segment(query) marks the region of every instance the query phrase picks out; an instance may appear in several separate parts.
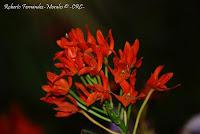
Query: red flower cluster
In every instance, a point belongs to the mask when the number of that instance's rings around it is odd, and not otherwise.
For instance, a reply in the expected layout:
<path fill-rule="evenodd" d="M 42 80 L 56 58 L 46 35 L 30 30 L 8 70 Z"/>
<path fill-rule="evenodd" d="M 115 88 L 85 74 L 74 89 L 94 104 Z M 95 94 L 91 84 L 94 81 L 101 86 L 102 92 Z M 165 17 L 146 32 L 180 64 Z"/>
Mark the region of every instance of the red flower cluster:
<path fill-rule="evenodd" d="M 101 71 L 104 57 L 108 57 L 112 52 L 114 48 L 114 42 L 111 30 L 109 30 L 108 36 L 105 38 L 100 30 L 97 30 L 96 36 L 97 40 L 94 37 L 90 32 L 90 31 L 87 27 L 87 40 L 84 39 L 84 35 L 80 28 L 72 29 L 67 35 L 69 37 L 63 37 L 57 41 L 58 46 L 63 50 L 56 53 L 54 59 L 60 61 L 54 65 L 61 70 L 61 73 L 58 75 L 48 72 L 47 77 L 50 83 L 41 87 L 48 94 L 40 100 L 42 100 L 48 103 L 57 105 L 56 111 L 58 110 L 57 116 L 61 117 L 62 116 L 68 116 L 74 113 L 78 112 L 78 108 L 76 102 L 68 93 L 72 85 L 72 77 L 77 74 L 80 76 L 85 74 L 96 75 L 101 75 L 102 80 L 104 85 L 96 84 L 87 86 L 87 90 L 81 83 L 76 82 L 75 85 L 77 89 L 80 89 L 80 91 L 77 91 L 82 99 L 85 100 L 88 106 L 94 103 L 95 101 L 108 99 L 110 96 L 108 86 L 108 81 L 103 72 Z M 89 89 L 95 92 L 90 93 L 88 90 Z M 63 77 L 67 77 L 68 78 L 67 82 Z M 64 100 L 68 98 L 70 102 Z"/>
<path fill-rule="evenodd" d="M 88 28 L 86 28 L 87 34 L 87 40 L 85 40 L 83 32 L 78 28 L 71 30 L 67 35 L 67 37 L 63 37 L 57 41 L 58 46 L 63 49 L 55 54 L 54 60 L 59 61 L 54 65 L 61 70 L 59 75 L 52 73 L 48 72 L 47 75 L 48 81 L 48 85 L 45 85 L 41 88 L 48 94 L 41 99 L 47 103 L 54 104 L 58 107 L 54 109 L 58 111 L 57 116 L 61 117 L 65 117 L 70 115 L 79 111 L 79 108 L 77 104 L 77 98 L 72 97 L 70 91 L 77 93 L 79 98 L 88 106 L 89 106 L 100 100 L 102 104 L 105 100 L 109 100 L 113 96 L 121 103 L 126 107 L 131 104 L 134 104 L 137 100 L 146 96 L 148 92 L 152 89 L 159 91 L 164 91 L 170 89 L 166 87 L 166 83 L 173 77 L 173 73 L 169 73 L 163 74 L 159 79 L 158 76 L 164 66 L 158 66 L 147 82 L 143 90 L 136 90 L 135 87 L 137 69 L 141 67 L 142 63 L 142 58 L 138 58 L 137 56 L 139 48 L 139 41 L 136 39 L 134 43 L 131 45 L 126 41 L 123 51 L 120 49 L 117 54 L 114 49 L 114 40 L 110 29 L 107 37 L 104 37 L 101 31 L 97 29 L 96 36 L 96 40 Z M 108 72 L 102 70 L 103 67 L 108 68 L 108 70 L 113 77 L 115 84 L 119 85 L 123 92 L 121 95 L 111 92 L 108 76 Z M 73 84 L 72 79 L 76 74 L 79 77 L 87 78 L 87 82 L 80 83 L 77 79 Z M 114 66 L 112 67 L 109 63 L 108 57 L 113 53 L 114 55 L 113 60 Z M 100 78 L 97 80 L 96 78 Z"/>
<path fill-rule="evenodd" d="M 57 43 L 63 50 L 57 53 L 56 54 L 54 58 L 60 60 L 58 61 L 60 62 L 55 64 L 56 67 L 61 69 L 66 75 L 70 76 L 74 76 L 75 74 L 82 75 L 88 73 L 92 75 L 95 75 L 99 73 L 102 67 L 103 59 L 103 58 L 108 56 L 112 53 L 114 46 L 114 42 L 111 30 L 109 30 L 109 33 L 105 40 L 105 38 L 102 34 L 100 30 L 97 30 L 97 40 L 95 40 L 94 36 L 91 34 L 89 29 L 87 27 L 87 42 L 84 38 L 84 35 L 82 31 L 78 28 L 76 29 L 72 29 L 69 33 L 67 38 L 64 38 L 64 37 L 57 41 Z"/>

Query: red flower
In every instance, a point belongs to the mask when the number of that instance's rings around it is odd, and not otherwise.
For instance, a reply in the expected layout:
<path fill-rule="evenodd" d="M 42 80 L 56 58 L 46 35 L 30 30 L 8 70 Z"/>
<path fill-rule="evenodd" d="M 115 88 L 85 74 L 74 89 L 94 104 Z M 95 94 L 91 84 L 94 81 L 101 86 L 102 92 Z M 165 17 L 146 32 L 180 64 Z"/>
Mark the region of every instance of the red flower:
<path fill-rule="evenodd" d="M 111 30 L 109 30 L 107 38 L 105 39 L 101 31 L 99 30 L 97 30 L 96 34 L 97 42 L 96 41 L 94 37 L 91 33 L 88 27 L 86 27 L 87 32 L 88 36 L 87 41 L 89 44 L 93 46 L 97 46 L 99 49 L 100 47 L 99 52 L 104 56 L 102 57 L 106 57 L 109 56 L 112 52 L 114 48 L 114 41 Z M 109 42 L 108 44 L 108 40 L 109 38 Z M 98 45 L 97 43 L 98 42 Z"/>
<path fill-rule="evenodd" d="M 90 94 L 90 93 L 84 85 L 78 82 L 75 82 L 76 89 L 79 89 L 75 91 L 79 92 L 78 93 L 80 98 L 85 102 L 86 102 L 88 97 Z"/>
<path fill-rule="evenodd" d="M 57 59 L 61 62 L 56 63 L 55 65 L 56 67 L 61 69 L 65 71 L 66 75 L 70 75 L 72 76 L 78 73 L 78 71 L 82 69 L 85 65 L 83 61 L 83 54 L 85 50 L 89 48 L 86 41 L 84 39 L 84 35 L 82 31 L 78 28 L 76 29 L 72 29 L 69 33 L 67 38 L 61 38 L 61 39 L 57 41 L 58 46 L 65 50 L 63 50 L 59 52 L 56 53 L 54 59 L 54 60 Z"/>
<path fill-rule="evenodd" d="M 136 70 L 134 70 L 132 74 L 130 76 L 130 84 L 125 80 L 123 80 L 120 84 L 121 87 L 123 91 L 123 95 L 121 96 L 119 96 L 115 94 L 113 95 L 126 107 L 130 104 L 134 104 L 136 102 L 137 98 L 137 94 L 138 94 L 136 90 L 135 89 L 135 83 L 136 79 L 135 78 L 136 74 Z"/>
<path fill-rule="evenodd" d="M 125 93 L 121 96 L 119 96 L 115 94 L 113 95 L 126 107 L 130 104 L 134 104 L 136 102 L 137 98 L 137 94 L 138 94 L 136 90 L 135 90 L 131 87 L 130 86 L 129 92 Z"/>
<path fill-rule="evenodd" d="M 110 40 L 110 46 L 109 46 L 107 41 L 102 34 L 100 30 L 97 31 L 97 42 L 96 41 L 94 37 L 91 33 L 88 27 L 87 29 L 88 37 L 87 41 L 90 48 L 91 49 L 87 49 L 84 53 L 84 55 L 83 57 L 84 61 L 87 66 L 83 67 L 79 72 L 79 76 L 80 75 L 87 73 L 90 73 L 92 75 L 96 74 L 101 70 L 103 61 L 103 58 L 109 56 L 112 52 L 114 48 L 114 41 L 112 35 L 111 30 L 109 30 L 109 34 L 107 38 L 111 39 Z M 97 43 L 98 42 L 98 45 Z"/>
<path fill-rule="evenodd" d="M 62 37 L 59 41 L 58 39 L 57 42 L 56 42 L 59 47 L 63 49 L 66 49 L 70 47 L 76 47 L 77 46 L 77 42 L 73 42 L 68 40 L 70 39 Z"/>
<path fill-rule="evenodd" d="M 139 41 L 137 40 L 136 39 L 132 46 L 127 42 L 126 42 L 123 53 L 122 50 L 119 50 L 119 55 L 120 57 L 115 56 L 113 60 L 114 64 L 114 69 L 111 69 L 110 67 L 111 72 L 114 76 L 116 84 L 117 83 L 119 83 L 123 81 L 124 80 L 128 79 L 130 76 L 130 69 L 134 67 L 137 68 L 139 68 L 141 66 L 142 62 L 142 58 L 140 58 L 137 62 L 137 55 L 139 48 Z"/>
<path fill-rule="evenodd" d="M 49 97 L 51 96 L 48 96 L 41 98 L 41 100 L 47 103 L 51 104 L 55 104 L 57 107 L 53 109 L 59 112 L 56 113 L 56 117 L 67 117 L 73 114 L 78 112 L 79 110 L 78 106 L 77 105 L 76 100 L 70 96 L 68 96 L 66 97 L 70 100 L 68 101 L 66 101 L 65 98 L 57 98 L 53 96 Z"/>
<path fill-rule="evenodd" d="M 97 41 L 99 45 L 100 49 L 101 52 L 104 57 L 105 57 L 109 56 L 112 52 L 114 48 L 114 41 L 111 30 L 109 30 L 109 33 L 106 41 L 105 37 L 104 39 L 104 37 L 100 30 L 97 30 Z M 110 43 L 109 45 L 107 39 L 108 41 L 108 39 L 110 39 Z"/>
<path fill-rule="evenodd" d="M 140 97 L 145 97 L 151 89 L 153 89 L 159 91 L 164 91 L 175 88 L 176 87 L 180 85 L 173 86 L 175 87 L 167 88 L 166 84 L 173 76 L 173 72 L 166 73 L 162 75 L 159 77 L 160 72 L 161 72 L 164 67 L 165 66 L 161 65 L 157 67 L 151 75 L 147 82 L 145 87 L 140 94 Z"/>
<path fill-rule="evenodd" d="M 83 56 L 83 60 L 85 64 L 85 67 L 84 67 L 80 70 L 78 74 L 81 75 L 88 73 L 92 74 L 90 75 L 98 74 L 102 67 L 103 59 L 102 55 L 96 46 L 94 46 L 93 49 L 90 49 L 86 50 Z"/>
<path fill-rule="evenodd" d="M 72 78 L 70 77 L 68 77 L 68 81 L 64 80 L 66 79 L 61 78 L 57 75 L 53 73 L 49 72 L 47 72 L 47 77 L 49 81 L 49 85 L 44 85 L 43 84 L 42 89 L 49 94 L 57 95 L 57 96 L 61 95 L 65 95 L 69 92 L 70 88 L 72 85 Z"/>
<path fill-rule="evenodd" d="M 110 94 L 109 90 L 108 81 L 107 77 L 104 74 L 102 70 L 100 73 L 102 81 L 103 81 L 103 85 L 97 84 L 91 85 L 87 85 L 87 88 L 85 87 L 80 83 L 76 82 L 75 85 L 77 89 L 81 90 L 81 93 L 79 92 L 80 97 L 86 102 L 87 106 L 89 106 L 93 104 L 95 102 L 99 100 L 101 100 L 101 102 L 105 100 L 110 98 L 111 97 Z M 90 91 L 87 90 L 90 89 Z"/>
<path fill-rule="evenodd" d="M 78 45 L 76 46 L 82 50 L 84 50 L 88 49 L 88 47 L 87 43 L 84 38 L 84 34 L 80 28 L 75 28 L 77 29 L 72 29 L 69 33 L 68 35 L 70 36 L 68 37 L 70 41 Z"/>
<path fill-rule="evenodd" d="M 66 75 L 71 76 L 75 75 L 78 71 L 77 68 L 78 68 L 74 61 L 72 59 L 63 57 L 59 57 L 58 59 L 60 60 L 60 63 L 56 63 L 55 66 L 60 69 L 63 69 L 63 72 L 67 73 L 66 74 Z"/>
<path fill-rule="evenodd" d="M 70 103 L 66 101 L 57 101 L 54 103 L 58 106 L 55 108 L 54 109 L 59 112 L 56 113 L 57 118 L 58 117 L 67 117 L 73 114 L 78 112 L 79 109 L 75 100 L 75 99 L 70 96 L 68 96 L 69 100 L 73 103 Z"/>
<path fill-rule="evenodd" d="M 124 80 L 128 79 L 130 76 L 130 69 L 127 67 L 125 61 L 124 63 L 120 63 L 119 65 L 119 61 L 115 56 L 113 61 L 114 63 L 114 68 L 113 70 L 110 66 L 109 69 L 114 77 L 115 82 L 118 83 L 122 82 Z"/>
<path fill-rule="evenodd" d="M 140 67 L 141 63 L 139 64 L 140 65 L 136 64 L 137 60 L 137 55 L 139 48 L 139 40 L 136 39 L 134 43 L 133 43 L 131 47 L 129 43 L 130 42 L 126 42 L 124 47 L 124 51 L 122 53 L 122 50 L 119 50 L 120 60 L 119 62 L 126 62 L 126 63 L 129 69 L 130 68 L 131 68 L 135 66 L 136 67 Z"/>
<path fill-rule="evenodd" d="M 61 39 L 57 41 L 57 43 L 63 50 L 55 54 L 54 60 L 58 59 L 60 62 L 55 64 L 56 67 L 61 69 L 65 71 L 66 75 L 70 75 L 72 76 L 76 74 L 84 66 L 83 59 L 82 61 L 83 54 L 78 46 L 78 42 L 77 41 L 75 42 L 69 40 L 74 40 L 76 39 L 71 39 L 61 38 Z"/>

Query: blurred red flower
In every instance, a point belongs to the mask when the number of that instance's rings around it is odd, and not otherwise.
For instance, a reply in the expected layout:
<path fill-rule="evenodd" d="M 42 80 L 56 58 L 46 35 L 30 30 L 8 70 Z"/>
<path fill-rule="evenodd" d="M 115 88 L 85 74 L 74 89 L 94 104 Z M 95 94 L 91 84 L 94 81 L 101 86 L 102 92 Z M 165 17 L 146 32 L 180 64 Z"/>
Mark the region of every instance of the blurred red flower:
<path fill-rule="evenodd" d="M 1 114 L 0 117 L 0 134 L 44 134 L 42 127 L 34 123 L 24 115 L 18 106 L 13 106 L 9 112 L 10 113 L 5 114 Z"/>

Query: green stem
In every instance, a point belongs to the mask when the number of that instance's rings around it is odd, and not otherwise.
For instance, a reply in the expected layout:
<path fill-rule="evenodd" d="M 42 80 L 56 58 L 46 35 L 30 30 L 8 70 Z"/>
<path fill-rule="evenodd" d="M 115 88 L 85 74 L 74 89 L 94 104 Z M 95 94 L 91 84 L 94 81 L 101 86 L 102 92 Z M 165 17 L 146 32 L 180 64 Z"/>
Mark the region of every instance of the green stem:
<path fill-rule="evenodd" d="M 113 104 L 112 97 L 110 97 L 110 105 L 113 109 Z"/>
<path fill-rule="evenodd" d="M 90 113 L 99 118 L 103 120 L 109 122 L 113 122 L 111 120 L 97 113 L 90 109 L 89 109 L 85 106 L 78 102 L 77 101 L 78 106 L 89 113 Z"/>
<path fill-rule="evenodd" d="M 99 75 L 96 76 L 99 84 L 102 85 L 101 79 Z"/>
<path fill-rule="evenodd" d="M 85 85 L 86 87 L 87 83 L 84 77 L 82 75 L 80 78 L 84 85 Z"/>
<path fill-rule="evenodd" d="M 119 101 L 118 106 L 117 110 L 119 114 L 120 113 L 121 107 L 121 103 Z M 120 90 L 120 94 L 119 92 L 120 96 L 121 96 L 123 92 L 121 88 Z"/>
<path fill-rule="evenodd" d="M 124 123 L 124 121 L 120 119 L 120 115 L 114 111 L 114 108 L 110 106 L 110 105 L 109 101 L 105 101 L 104 104 L 105 107 L 109 117 L 112 121 L 114 123 L 120 128 L 122 134 L 127 134 L 127 128 Z"/>
<path fill-rule="evenodd" d="M 79 98 L 76 94 L 77 93 L 74 93 L 71 89 L 70 91 L 70 95 L 73 97 L 79 102 L 83 105 L 86 106 L 85 102 Z M 100 113 L 107 115 L 106 112 L 96 107 L 92 106 L 91 105 L 91 109 L 98 111 Z"/>
<path fill-rule="evenodd" d="M 108 64 L 108 59 L 106 58 L 104 58 L 105 70 L 105 75 L 107 78 L 108 79 L 109 79 L 108 72 L 108 66 L 107 68 Z M 112 96 L 110 99 L 110 104 L 112 108 L 113 106 Z"/>
<path fill-rule="evenodd" d="M 98 82 L 96 78 L 97 77 L 93 77 L 93 79 L 95 82 L 95 84 L 98 84 Z"/>
<path fill-rule="evenodd" d="M 89 120 L 96 125 L 100 127 L 108 132 L 112 134 L 120 134 L 118 133 L 113 131 L 107 128 L 98 122 L 87 114 L 85 111 L 82 110 L 78 111 L 82 114 Z"/>
<path fill-rule="evenodd" d="M 73 97 L 81 103 L 84 104 L 86 103 L 78 97 L 74 91 L 70 90 L 70 92 L 69 92 L 72 97 Z"/>
<path fill-rule="evenodd" d="M 108 69 L 106 65 L 105 66 L 105 75 L 108 79 Z"/>
<path fill-rule="evenodd" d="M 88 77 L 87 76 L 85 77 L 87 81 L 89 84 L 89 85 L 93 85 L 93 84 L 92 80 Z"/>
<path fill-rule="evenodd" d="M 93 78 L 88 74 L 87 73 L 86 78 L 88 78 L 92 83 L 97 84 L 97 80 Z"/>
<path fill-rule="evenodd" d="M 129 122 L 131 114 L 132 109 L 132 105 L 129 105 L 128 107 L 127 118 L 128 123 Z"/>
<path fill-rule="evenodd" d="M 124 107 L 121 107 L 120 114 L 120 119 L 123 120 Z"/>
<path fill-rule="evenodd" d="M 124 117 L 124 123 L 126 127 L 127 125 L 127 113 L 125 108 L 124 111 L 124 115 L 123 119 Z"/>
<path fill-rule="evenodd" d="M 105 68 L 104 67 L 105 71 L 104 69 L 105 73 L 105 75 L 108 79 L 108 67 L 107 69 L 108 63 L 108 59 L 106 58 L 104 58 L 104 62 Z"/>
<path fill-rule="evenodd" d="M 141 107 L 140 108 L 139 112 L 138 113 L 134 127 L 133 134 L 136 134 L 138 125 L 139 123 L 140 117 L 142 113 L 144 108 L 148 101 L 150 97 L 154 91 L 154 89 L 151 89 L 145 99 Z"/>
<path fill-rule="evenodd" d="M 81 103 L 86 106 L 85 102 L 83 101 L 71 90 L 70 93 L 75 99 L 76 97 L 76 101 L 77 100 Z M 100 113 L 107 115 L 106 112 L 96 107 L 92 106 L 91 105 L 91 109 L 98 111 Z M 87 83 L 84 77 L 83 76 L 79 77 L 81 78 L 81 80 L 86 87 Z"/>

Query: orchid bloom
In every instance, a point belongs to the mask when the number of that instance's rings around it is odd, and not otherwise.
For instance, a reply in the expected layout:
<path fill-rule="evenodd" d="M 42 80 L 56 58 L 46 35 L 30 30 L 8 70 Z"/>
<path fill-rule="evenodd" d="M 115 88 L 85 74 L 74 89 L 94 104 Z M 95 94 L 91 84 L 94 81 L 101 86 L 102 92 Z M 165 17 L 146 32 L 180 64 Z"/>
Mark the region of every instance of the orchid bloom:
<path fill-rule="evenodd" d="M 47 103 L 56 105 L 57 107 L 53 109 L 59 112 L 56 113 L 56 117 L 67 117 L 79 111 L 79 109 L 75 100 L 75 99 L 70 96 L 68 96 L 66 97 L 70 100 L 69 101 L 65 101 L 65 98 L 59 98 L 52 96 L 51 97 L 48 96 L 41 98 L 41 100 Z"/>
<path fill-rule="evenodd" d="M 84 67 L 80 70 L 78 74 L 81 75 L 88 73 L 92 74 L 90 75 L 99 74 L 97 73 L 101 70 L 102 66 L 103 60 L 102 54 L 99 51 L 94 48 L 95 49 L 90 49 L 86 50 L 83 56 L 83 60 L 85 64 L 85 67 Z M 95 57 L 96 55 L 96 59 Z"/>
<path fill-rule="evenodd" d="M 72 85 L 72 78 L 70 77 L 68 77 L 68 81 L 64 80 L 66 79 L 60 78 L 59 77 L 59 76 L 53 73 L 49 72 L 47 72 L 47 77 L 49 81 L 49 85 L 43 85 L 42 88 L 44 91 L 50 94 L 53 94 L 58 96 L 59 95 L 65 95 L 69 92 L 70 88 Z"/>
<path fill-rule="evenodd" d="M 109 30 L 109 33 L 107 38 L 106 40 L 100 30 L 97 30 L 97 40 L 100 47 L 100 50 L 103 56 L 105 57 L 109 56 L 112 52 L 114 48 L 114 42 L 111 30 Z M 107 40 L 110 39 L 110 44 L 108 44 Z"/>
<path fill-rule="evenodd" d="M 166 91 L 170 89 L 172 89 L 180 85 L 173 86 L 175 87 L 168 88 L 166 85 L 169 80 L 173 77 L 173 72 L 169 72 L 164 74 L 159 77 L 160 72 L 163 70 L 164 66 L 162 65 L 161 65 L 157 67 L 151 75 L 147 82 L 146 83 L 145 87 L 144 88 L 140 94 L 140 97 L 145 97 L 151 89 L 153 89 L 159 91 Z"/>
<path fill-rule="evenodd" d="M 139 41 L 137 38 L 132 45 L 132 46 L 128 43 L 130 42 L 126 42 L 124 48 L 123 53 L 121 49 L 120 48 L 119 53 L 120 57 L 119 62 L 123 62 L 122 63 L 126 62 L 126 63 L 129 69 L 130 68 L 131 68 L 135 66 L 138 67 L 140 67 L 141 64 L 137 65 L 137 56 L 139 48 Z"/>
<path fill-rule="evenodd" d="M 110 30 L 109 29 L 108 36 L 107 35 L 106 40 L 105 38 L 100 30 L 97 30 L 96 34 L 97 42 L 94 37 L 91 33 L 88 27 L 86 27 L 87 32 L 88 36 L 87 41 L 89 44 L 94 46 L 94 45 L 98 47 L 99 48 L 100 48 L 99 50 L 103 56 L 104 57 L 108 57 L 112 52 L 114 48 L 114 40 L 112 35 L 112 31 Z M 109 43 L 108 41 L 109 38 Z"/>
<path fill-rule="evenodd" d="M 135 79 L 136 74 L 136 70 L 134 70 L 130 77 L 130 83 L 129 83 L 125 80 L 123 80 L 120 84 L 121 87 L 123 91 L 123 95 L 121 96 L 114 94 L 115 97 L 126 107 L 130 104 L 134 104 L 136 102 L 137 98 L 137 94 L 138 94 L 136 90 L 135 91 L 135 87 L 136 77 Z"/>
<path fill-rule="evenodd" d="M 120 48 L 119 53 L 119 57 L 115 56 L 114 60 L 113 58 L 114 65 L 114 69 L 111 69 L 110 67 L 111 72 L 114 76 L 116 83 L 119 83 L 123 81 L 124 80 L 128 79 L 130 76 L 130 72 L 131 68 L 136 67 L 134 68 L 139 68 L 141 66 L 142 62 L 142 58 L 140 58 L 137 62 L 137 55 L 139 48 L 139 41 L 137 40 L 136 39 L 132 46 L 130 46 L 129 42 L 126 42 L 125 45 L 124 50 L 123 52 Z"/>

